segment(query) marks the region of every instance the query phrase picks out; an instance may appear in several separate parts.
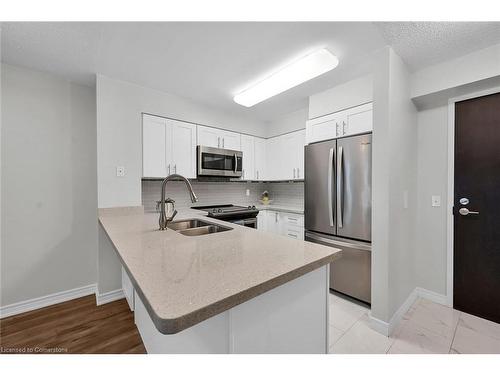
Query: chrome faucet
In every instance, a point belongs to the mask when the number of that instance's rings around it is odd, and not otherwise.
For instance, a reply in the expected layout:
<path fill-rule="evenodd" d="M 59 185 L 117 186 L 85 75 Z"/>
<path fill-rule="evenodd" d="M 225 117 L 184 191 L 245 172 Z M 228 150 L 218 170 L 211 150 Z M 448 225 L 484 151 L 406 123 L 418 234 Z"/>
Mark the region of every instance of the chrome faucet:
<path fill-rule="evenodd" d="M 159 229 L 162 230 L 167 230 L 167 224 L 174 218 L 177 213 L 174 206 L 174 201 L 169 198 L 166 201 L 166 185 L 168 181 L 176 180 L 180 181 L 184 181 L 189 191 L 191 200 L 194 203 L 198 201 L 198 199 L 195 194 L 192 187 L 191 183 L 184 177 L 180 175 L 176 174 L 171 174 L 163 180 L 162 184 L 160 206 Z M 167 217 L 165 206 L 167 202 L 171 207 L 172 214 Z"/>

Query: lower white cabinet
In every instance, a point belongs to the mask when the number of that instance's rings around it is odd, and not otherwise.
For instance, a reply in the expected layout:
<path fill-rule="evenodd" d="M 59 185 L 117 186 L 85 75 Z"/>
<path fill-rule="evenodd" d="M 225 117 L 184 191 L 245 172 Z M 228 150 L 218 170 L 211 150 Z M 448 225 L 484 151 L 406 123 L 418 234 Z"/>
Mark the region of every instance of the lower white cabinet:
<path fill-rule="evenodd" d="M 258 230 L 279 234 L 295 239 L 304 240 L 304 216 L 300 214 L 281 212 L 270 210 L 261 210 L 257 218 L 258 220 L 257 226 Z"/>
<path fill-rule="evenodd" d="M 135 296 L 134 289 L 133 285 L 124 268 L 122 266 L 122 289 L 126 299 L 131 311 L 135 311 Z"/>

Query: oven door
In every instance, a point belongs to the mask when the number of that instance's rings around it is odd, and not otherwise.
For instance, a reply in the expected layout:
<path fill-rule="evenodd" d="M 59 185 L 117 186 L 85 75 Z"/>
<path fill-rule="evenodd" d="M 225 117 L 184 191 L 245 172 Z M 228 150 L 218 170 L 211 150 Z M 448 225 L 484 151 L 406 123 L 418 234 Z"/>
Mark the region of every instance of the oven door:
<path fill-rule="evenodd" d="M 213 176 L 236 177 L 242 177 L 242 152 L 234 150 L 222 149 L 203 146 L 198 146 L 197 159 L 197 172 L 198 176 Z"/>

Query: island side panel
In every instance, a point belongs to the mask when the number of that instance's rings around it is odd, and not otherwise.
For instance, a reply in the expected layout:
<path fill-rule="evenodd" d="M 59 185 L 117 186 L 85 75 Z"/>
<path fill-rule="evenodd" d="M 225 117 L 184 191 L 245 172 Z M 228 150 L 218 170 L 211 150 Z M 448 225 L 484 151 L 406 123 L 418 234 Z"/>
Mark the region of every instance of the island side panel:
<path fill-rule="evenodd" d="M 229 315 L 230 332 L 229 347 L 231 353 L 328 353 L 328 314 L 329 304 L 328 281 L 328 264 L 318 269 L 267 292 L 230 310 Z"/>

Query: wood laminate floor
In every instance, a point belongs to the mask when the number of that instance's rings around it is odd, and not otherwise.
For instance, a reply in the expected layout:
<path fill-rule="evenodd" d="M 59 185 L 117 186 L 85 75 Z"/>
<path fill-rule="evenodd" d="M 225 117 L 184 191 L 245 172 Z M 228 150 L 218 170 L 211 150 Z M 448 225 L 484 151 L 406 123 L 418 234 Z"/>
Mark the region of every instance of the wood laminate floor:
<path fill-rule="evenodd" d="M 7 353 L 139 353 L 147 353 L 134 322 L 134 317 L 125 299 L 97 306 L 95 296 L 92 295 L 6 318 L 0 320 L 0 353 Z"/>

